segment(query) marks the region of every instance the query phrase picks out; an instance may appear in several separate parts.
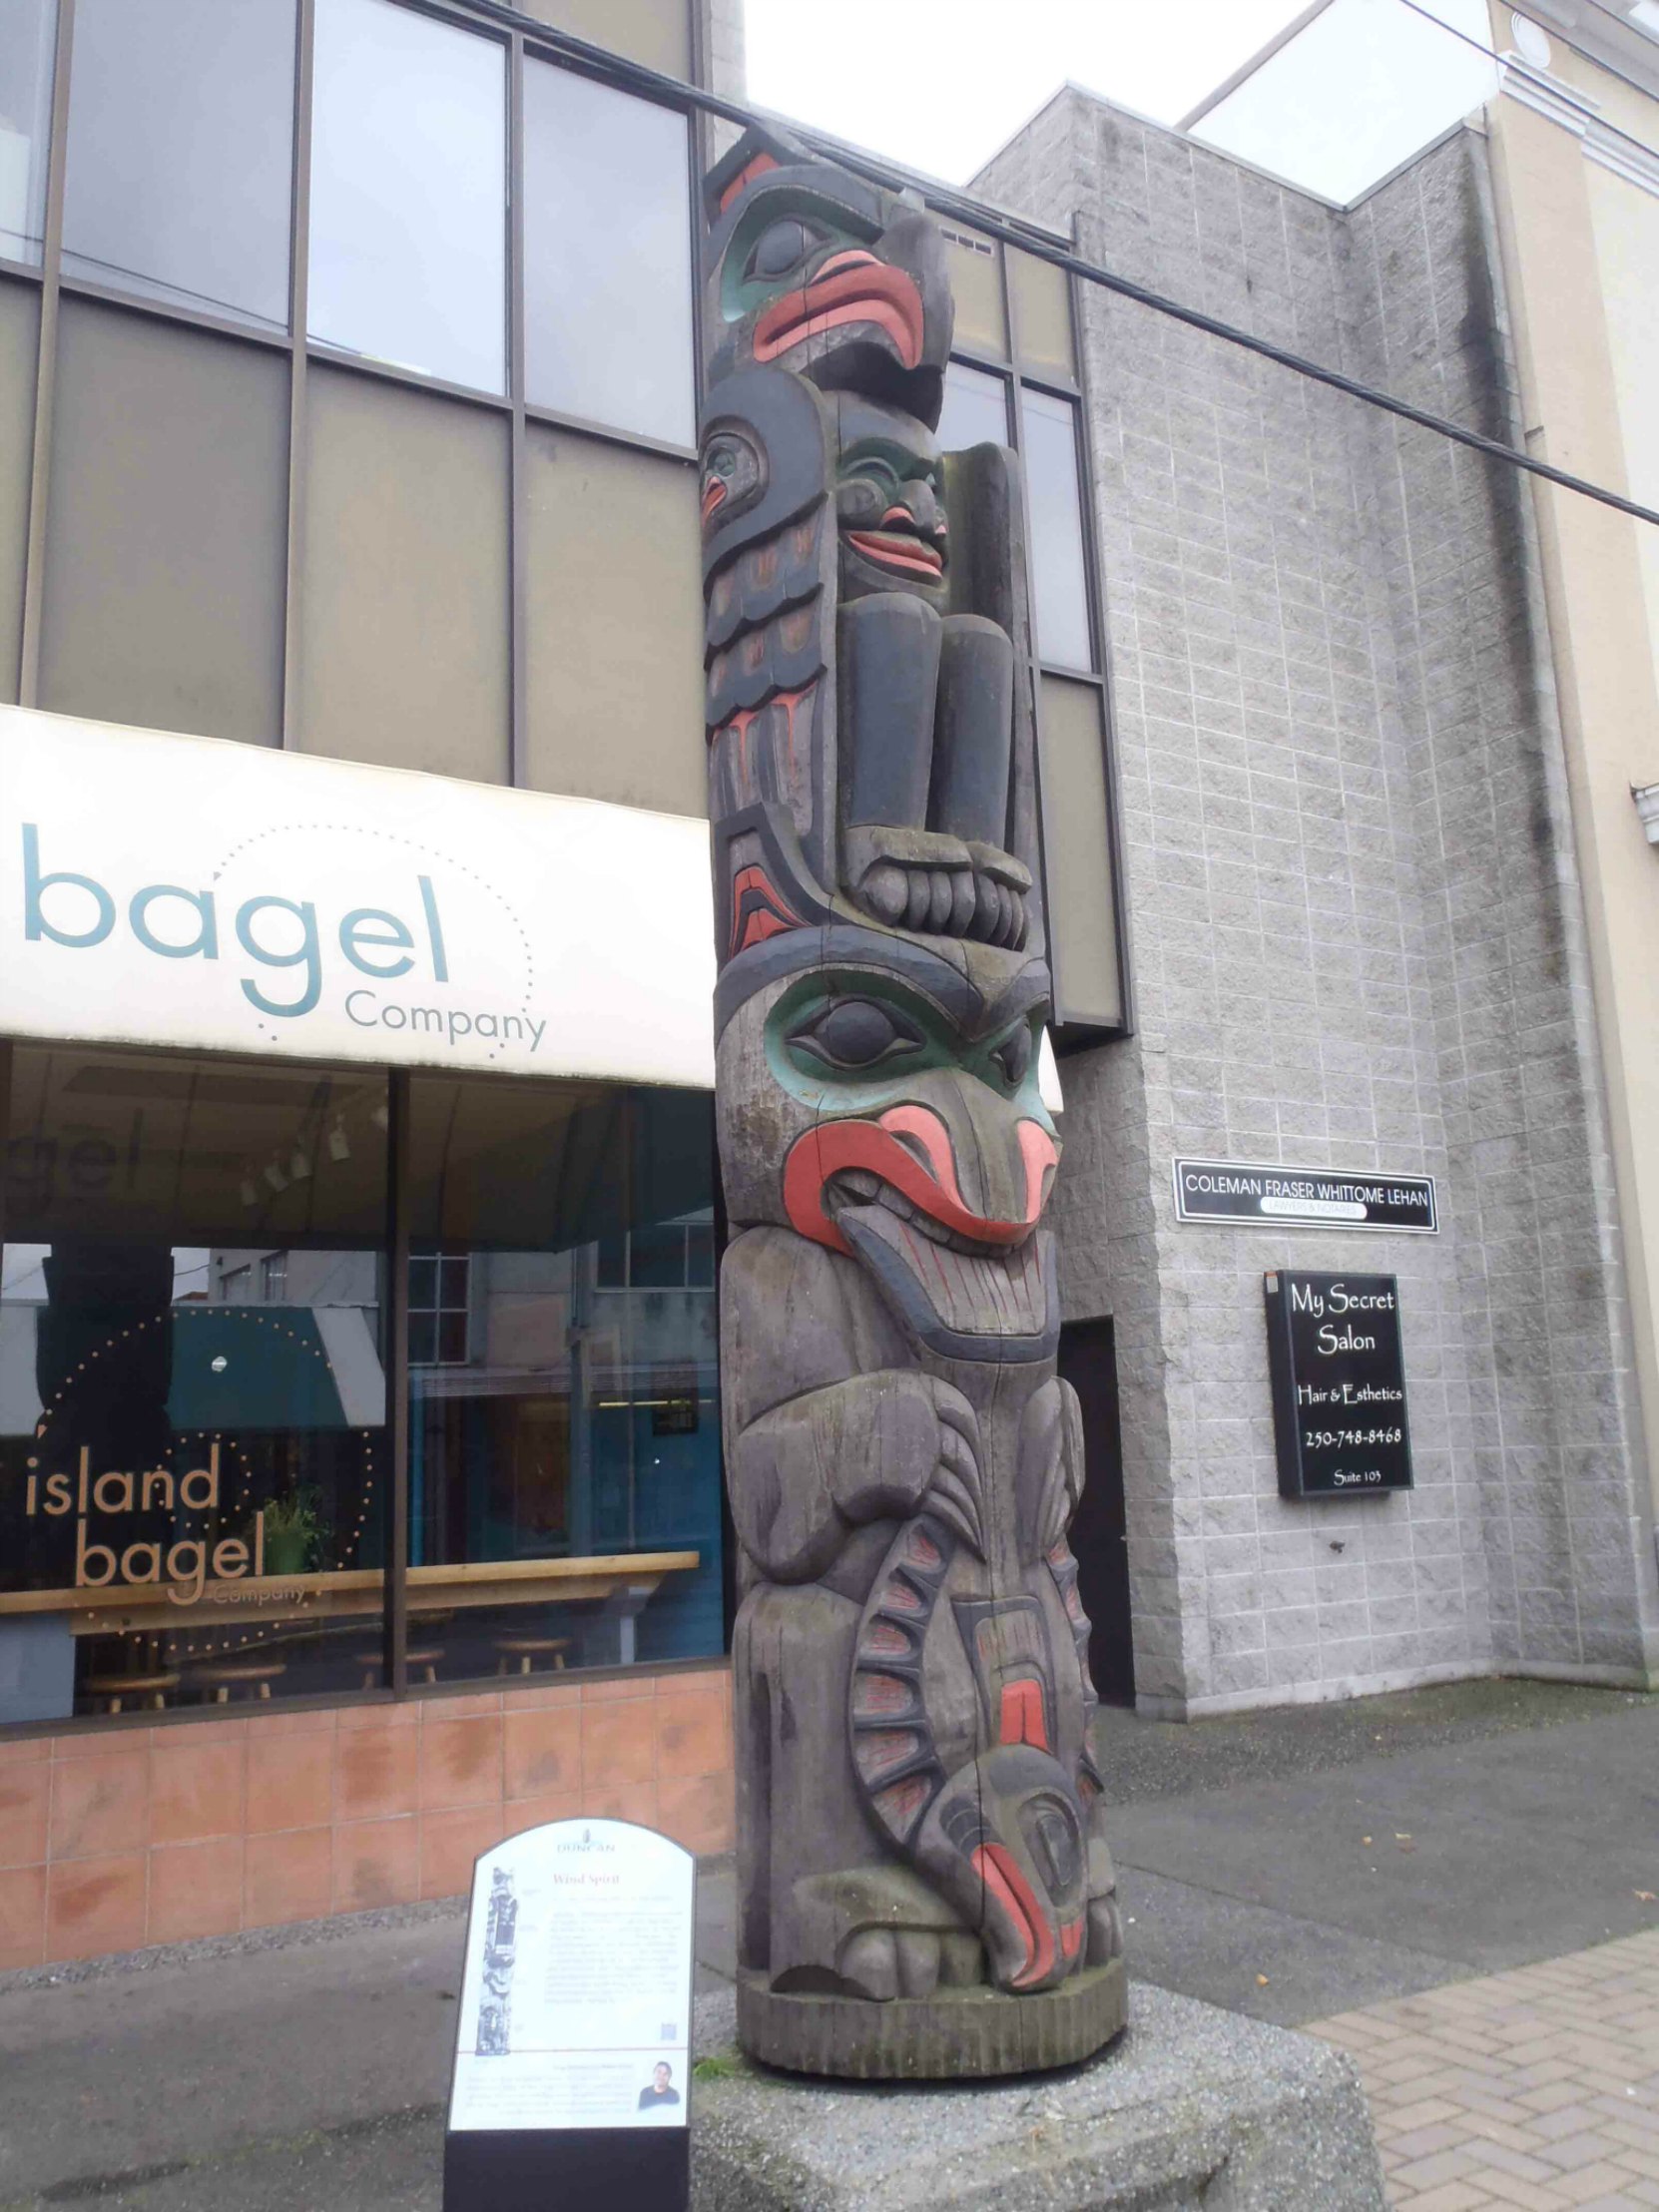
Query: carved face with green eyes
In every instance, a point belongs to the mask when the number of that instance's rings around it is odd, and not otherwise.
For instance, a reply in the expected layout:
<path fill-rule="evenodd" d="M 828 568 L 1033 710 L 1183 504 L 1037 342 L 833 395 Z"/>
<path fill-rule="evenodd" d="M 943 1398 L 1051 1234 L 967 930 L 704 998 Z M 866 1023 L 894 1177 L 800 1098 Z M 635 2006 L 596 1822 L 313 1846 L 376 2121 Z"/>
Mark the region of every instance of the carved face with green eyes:
<path fill-rule="evenodd" d="M 841 443 L 836 458 L 836 509 L 841 557 L 840 581 L 843 600 L 897 590 L 914 593 L 942 607 L 946 597 L 948 529 L 943 490 L 943 466 L 931 437 L 908 419 L 844 397 L 839 402 Z"/>
<path fill-rule="evenodd" d="M 921 419 L 936 422 L 951 334 L 952 304 L 941 241 L 922 209 L 823 163 L 782 135 L 751 133 L 723 166 L 712 216 L 710 304 L 715 376 L 752 363 L 775 364 L 807 375 L 827 391 L 851 388 L 879 393 Z"/>
<path fill-rule="evenodd" d="M 1038 1055 L 1045 1004 L 1042 970 L 1010 963 L 1003 995 L 969 1028 L 914 981 L 877 966 L 817 970 L 761 992 L 736 1014 L 722 1040 L 720 1091 L 725 1159 L 762 1162 L 753 1185 L 727 1191 L 734 1220 L 778 1220 L 833 1250 L 855 1251 L 847 1232 L 858 1216 L 876 1208 L 906 1225 L 909 1236 L 977 1260 L 1005 1262 L 1031 1239 L 1051 1187 L 1060 1147 L 1038 1087 Z M 729 1123 L 754 1116 L 741 1136 Z"/>

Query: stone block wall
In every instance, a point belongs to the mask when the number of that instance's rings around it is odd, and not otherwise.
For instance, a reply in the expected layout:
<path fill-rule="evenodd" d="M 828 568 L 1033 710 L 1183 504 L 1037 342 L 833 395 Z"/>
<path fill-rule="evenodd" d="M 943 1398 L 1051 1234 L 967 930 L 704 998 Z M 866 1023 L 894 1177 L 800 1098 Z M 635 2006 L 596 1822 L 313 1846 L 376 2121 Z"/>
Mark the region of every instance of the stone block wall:
<path fill-rule="evenodd" d="M 1636 1492 L 1635 1409 L 1579 913 L 1529 505 L 1510 471 L 1099 287 L 1083 287 L 1084 349 L 1111 673 L 1137 1034 L 1065 1063 L 1067 1159 L 1057 1199 L 1069 1315 L 1113 1314 L 1120 1367 L 1138 1695 L 1149 1709 L 1188 1712 L 1376 1689 L 1506 1667 L 1634 1681 L 1653 1658 L 1654 1560 Z M 975 180 L 991 199 L 1076 231 L 1084 255 L 1173 297 L 1506 439 L 1518 434 L 1479 137 L 1459 131 L 1353 211 L 1340 211 L 1069 89 Z M 1261 1280 L 1276 1265 L 1399 1275 L 1416 1485 L 1410 1494 L 1302 1503 L 1277 1496 Z M 1170 1164 L 1178 1153 L 1435 1176 L 1444 1228 L 1432 1238 L 1177 1227 Z"/>

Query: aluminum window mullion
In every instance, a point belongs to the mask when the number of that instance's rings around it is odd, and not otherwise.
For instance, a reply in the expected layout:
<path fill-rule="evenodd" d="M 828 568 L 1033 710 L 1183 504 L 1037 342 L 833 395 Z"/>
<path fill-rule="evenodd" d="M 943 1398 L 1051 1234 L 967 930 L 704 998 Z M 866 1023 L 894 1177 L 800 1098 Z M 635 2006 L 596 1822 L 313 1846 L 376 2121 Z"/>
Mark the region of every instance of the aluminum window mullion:
<path fill-rule="evenodd" d="M 47 515 L 50 492 L 50 457 L 57 360 L 57 337 L 75 0 L 59 0 L 54 53 L 47 194 L 42 252 L 37 352 L 37 377 L 19 664 L 19 703 L 27 708 L 37 706 L 41 650 Z"/>
<path fill-rule="evenodd" d="M 387 1305 L 387 1358 L 385 1364 L 391 1466 L 391 1492 L 384 1588 L 384 1682 L 395 1698 L 407 1695 L 407 1562 L 409 1535 L 410 1414 L 408 1342 L 409 1324 L 411 1079 L 406 1068 L 388 1070 L 387 1193 L 390 1269 Z"/>
<path fill-rule="evenodd" d="M 301 694 L 302 655 L 300 575 L 305 533 L 305 469 L 306 433 L 310 163 L 315 0 L 299 0 L 296 16 L 295 88 L 290 236 L 289 316 L 288 340 L 290 391 L 288 449 L 287 534 L 283 620 L 283 662 L 280 743 L 283 749 L 298 750 L 303 737 L 298 725 Z"/>
<path fill-rule="evenodd" d="M 508 507 L 509 559 L 508 656 L 509 722 L 508 783 L 520 790 L 529 785 L 528 730 L 528 571 L 529 567 L 526 396 L 524 142 L 524 39 L 515 31 L 510 42 L 508 74 L 507 223 L 508 389 L 512 405 L 510 433 Z"/>

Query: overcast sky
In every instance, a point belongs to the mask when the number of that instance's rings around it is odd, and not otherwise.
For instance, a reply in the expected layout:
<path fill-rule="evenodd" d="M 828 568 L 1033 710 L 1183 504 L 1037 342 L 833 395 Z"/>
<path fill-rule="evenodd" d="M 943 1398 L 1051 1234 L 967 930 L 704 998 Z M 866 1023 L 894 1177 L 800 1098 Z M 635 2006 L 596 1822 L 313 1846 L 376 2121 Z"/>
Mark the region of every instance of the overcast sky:
<path fill-rule="evenodd" d="M 966 179 L 1068 79 L 1160 121 L 1174 122 L 1302 11 L 1304 0 L 746 0 L 749 88 L 751 100 L 956 184 Z"/>

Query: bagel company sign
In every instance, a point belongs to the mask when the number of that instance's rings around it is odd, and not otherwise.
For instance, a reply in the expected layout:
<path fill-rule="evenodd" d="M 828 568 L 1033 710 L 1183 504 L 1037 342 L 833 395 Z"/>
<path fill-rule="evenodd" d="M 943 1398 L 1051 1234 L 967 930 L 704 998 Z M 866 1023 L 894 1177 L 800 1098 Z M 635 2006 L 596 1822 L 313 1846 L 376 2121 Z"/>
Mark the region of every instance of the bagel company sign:
<path fill-rule="evenodd" d="M 706 827 L 699 821 L 201 739 L 158 734 L 0 707 L 0 1033 L 710 1086 L 713 927 L 687 923 L 709 900 Z"/>
<path fill-rule="evenodd" d="M 1177 1221 L 1192 1224 L 1229 1224 L 1281 1228 L 1334 1228 L 1427 1234 L 1437 1232 L 1435 1186 L 1431 1178 L 1179 1158 L 1173 1164 Z"/>

